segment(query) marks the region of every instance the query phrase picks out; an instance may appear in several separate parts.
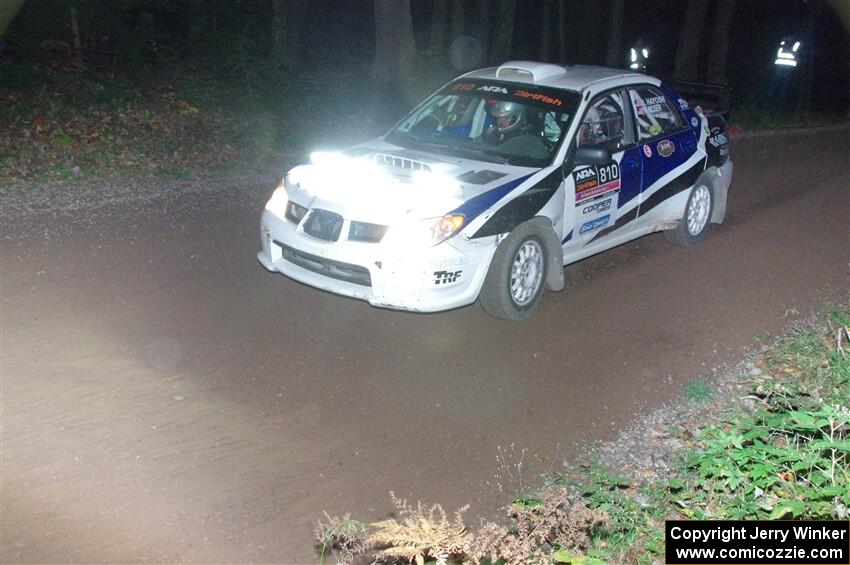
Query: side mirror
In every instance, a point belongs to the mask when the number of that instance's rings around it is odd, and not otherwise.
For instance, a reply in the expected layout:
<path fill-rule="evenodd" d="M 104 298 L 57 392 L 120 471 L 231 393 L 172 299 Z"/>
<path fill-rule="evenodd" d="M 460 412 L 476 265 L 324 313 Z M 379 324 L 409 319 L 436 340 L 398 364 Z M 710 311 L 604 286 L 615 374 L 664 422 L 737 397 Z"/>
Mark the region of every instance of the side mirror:
<path fill-rule="evenodd" d="M 590 145 L 578 148 L 575 152 L 573 160 L 575 166 L 584 165 L 601 165 L 608 164 L 612 159 L 610 151 L 602 145 Z"/>

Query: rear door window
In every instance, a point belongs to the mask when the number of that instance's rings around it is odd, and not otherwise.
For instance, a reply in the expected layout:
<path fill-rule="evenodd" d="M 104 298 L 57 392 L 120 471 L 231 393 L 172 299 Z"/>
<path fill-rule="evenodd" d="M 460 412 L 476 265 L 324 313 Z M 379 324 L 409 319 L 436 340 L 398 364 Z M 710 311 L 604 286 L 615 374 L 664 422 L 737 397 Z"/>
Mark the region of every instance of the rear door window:
<path fill-rule="evenodd" d="M 660 90 L 649 86 L 641 86 L 628 90 L 634 111 L 636 121 L 639 141 L 668 134 L 678 130 L 683 126 L 682 118 L 674 106 Z"/>

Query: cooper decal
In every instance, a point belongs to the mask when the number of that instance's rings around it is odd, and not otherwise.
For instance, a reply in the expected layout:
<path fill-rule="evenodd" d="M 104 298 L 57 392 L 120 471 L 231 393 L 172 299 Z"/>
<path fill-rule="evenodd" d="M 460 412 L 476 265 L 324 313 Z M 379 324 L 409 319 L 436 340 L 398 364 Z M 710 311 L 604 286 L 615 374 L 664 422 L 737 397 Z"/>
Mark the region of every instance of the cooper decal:
<path fill-rule="evenodd" d="M 613 200 L 612 196 L 604 199 L 591 203 L 587 205 L 582 208 L 582 215 L 586 215 L 606 211 L 610 209 L 612 205 Z"/>
<path fill-rule="evenodd" d="M 584 223 L 581 227 L 579 231 L 580 234 L 595 230 L 602 228 L 607 225 L 611 217 L 609 213 L 607 215 L 597 218 L 591 220 Z"/>
<path fill-rule="evenodd" d="M 667 139 L 665 139 L 658 142 L 656 146 L 656 150 L 662 157 L 666 158 L 672 155 L 675 151 L 675 146 L 673 142 Z"/>
<path fill-rule="evenodd" d="M 463 271 L 461 270 L 453 271 L 449 271 L 441 270 L 433 273 L 434 279 L 433 283 L 435 286 L 444 285 L 448 285 L 454 283 L 458 281 L 462 275 Z"/>

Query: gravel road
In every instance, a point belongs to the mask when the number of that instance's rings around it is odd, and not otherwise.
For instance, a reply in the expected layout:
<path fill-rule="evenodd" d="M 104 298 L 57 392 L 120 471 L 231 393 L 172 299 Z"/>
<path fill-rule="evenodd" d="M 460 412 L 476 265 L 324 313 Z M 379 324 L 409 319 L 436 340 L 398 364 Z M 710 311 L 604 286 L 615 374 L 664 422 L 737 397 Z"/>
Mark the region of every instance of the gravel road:
<path fill-rule="evenodd" d="M 433 316 L 391 312 L 309 288 L 264 270 L 256 261 L 259 213 L 275 179 L 251 173 L 231 178 L 115 182 L 111 184 L 0 188 L 2 231 L 0 242 L 2 414 L 2 537 L 1 562 L 314 562 L 310 547 L 313 524 L 325 511 L 376 519 L 390 512 L 388 492 L 453 508 L 472 502 L 472 513 L 490 514 L 513 491 L 535 483 L 539 473 L 559 468 L 587 443 L 609 439 L 639 414 L 681 396 L 683 384 L 742 354 L 756 334 L 782 330 L 790 311 L 803 316 L 825 300 L 847 300 L 850 130 L 842 129 L 745 138 L 734 145 L 735 175 L 727 223 L 713 228 L 706 243 L 689 250 L 672 247 L 658 233 L 569 267 L 565 291 L 547 295 L 530 321 L 512 324 L 487 317 L 477 305 Z"/>

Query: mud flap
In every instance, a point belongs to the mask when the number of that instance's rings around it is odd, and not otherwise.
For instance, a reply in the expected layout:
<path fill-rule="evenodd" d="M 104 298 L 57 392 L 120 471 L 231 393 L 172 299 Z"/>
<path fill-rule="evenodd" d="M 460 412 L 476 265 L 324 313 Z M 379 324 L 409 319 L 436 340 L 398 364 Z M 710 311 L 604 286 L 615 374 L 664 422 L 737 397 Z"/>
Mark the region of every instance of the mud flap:
<path fill-rule="evenodd" d="M 717 224 L 721 224 L 724 222 L 726 213 L 728 193 L 732 179 L 733 167 L 731 160 L 727 160 L 721 167 L 712 170 L 712 174 L 711 185 L 713 189 L 714 205 L 711 222 Z"/>
<path fill-rule="evenodd" d="M 564 278 L 564 268 L 561 243 L 555 232 L 551 221 L 543 217 L 536 217 L 527 222 L 530 226 L 534 226 L 535 230 L 543 240 L 546 247 L 547 255 L 547 274 L 545 282 L 545 289 L 551 291 L 559 291 L 563 289 L 565 285 Z"/>

